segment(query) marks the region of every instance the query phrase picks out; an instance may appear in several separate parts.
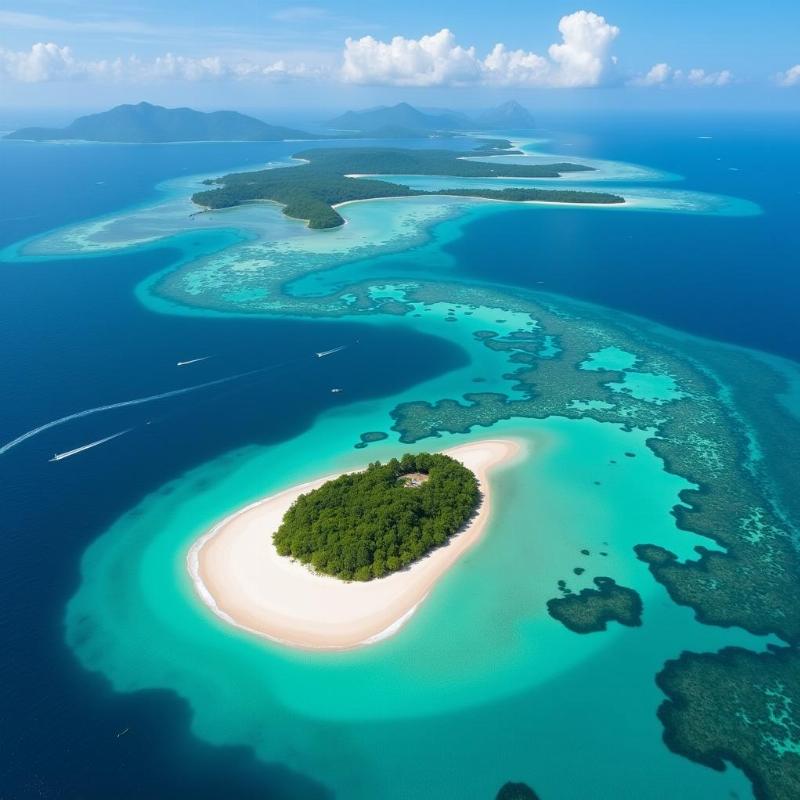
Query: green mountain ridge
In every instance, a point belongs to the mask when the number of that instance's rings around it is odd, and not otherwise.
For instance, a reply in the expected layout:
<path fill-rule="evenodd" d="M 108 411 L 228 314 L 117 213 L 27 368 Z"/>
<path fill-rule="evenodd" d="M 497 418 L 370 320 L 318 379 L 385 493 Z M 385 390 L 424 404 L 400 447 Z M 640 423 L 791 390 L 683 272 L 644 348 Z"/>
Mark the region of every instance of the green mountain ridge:
<path fill-rule="evenodd" d="M 463 113 L 446 110 L 437 110 L 433 112 L 422 111 L 404 102 L 388 107 L 382 107 L 358 111 L 349 111 L 330 121 L 329 126 L 338 130 L 365 133 L 383 128 L 399 127 L 419 131 L 461 131 L 481 129 L 520 128 L 529 128 L 535 126 L 532 114 L 513 99 L 497 107 L 484 111 L 473 117 Z"/>
<path fill-rule="evenodd" d="M 344 131 L 366 132 L 384 128 L 402 128 L 420 131 L 442 130 L 446 131 L 466 129 L 470 127 L 469 117 L 453 112 L 429 114 L 419 110 L 404 102 L 390 107 L 382 107 L 360 111 L 348 111 L 327 123 L 333 128 Z"/>
<path fill-rule="evenodd" d="M 287 139 L 315 139 L 320 137 L 298 130 L 268 124 L 256 118 L 233 111 L 218 111 L 207 113 L 188 108 L 168 108 L 142 102 L 135 105 L 128 104 L 116 106 L 108 111 L 80 117 L 64 128 L 24 128 L 8 134 L 5 138 L 37 141 L 58 140 L 74 140 L 127 143 L 160 143 L 198 141 L 279 141 Z"/>

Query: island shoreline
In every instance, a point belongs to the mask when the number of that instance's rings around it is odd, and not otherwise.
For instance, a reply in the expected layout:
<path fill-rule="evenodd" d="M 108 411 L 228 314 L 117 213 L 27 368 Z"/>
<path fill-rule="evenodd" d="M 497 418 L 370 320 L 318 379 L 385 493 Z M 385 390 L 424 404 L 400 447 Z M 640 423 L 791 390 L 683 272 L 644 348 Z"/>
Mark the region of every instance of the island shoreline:
<path fill-rule="evenodd" d="M 513 462 L 527 451 L 527 441 L 516 438 L 490 438 L 456 446 L 442 452 L 466 464 L 477 476 L 483 498 L 470 522 L 446 543 L 402 571 L 366 582 L 348 582 L 316 573 L 301 563 L 278 555 L 270 538 L 288 508 L 301 493 L 310 491 L 338 475 L 329 475 L 284 489 L 240 508 L 213 526 L 192 544 L 186 556 L 186 566 L 197 598 L 220 619 L 233 626 L 287 647 L 308 650 L 348 650 L 384 641 L 403 628 L 442 577 L 483 536 L 491 513 L 490 473 Z"/>

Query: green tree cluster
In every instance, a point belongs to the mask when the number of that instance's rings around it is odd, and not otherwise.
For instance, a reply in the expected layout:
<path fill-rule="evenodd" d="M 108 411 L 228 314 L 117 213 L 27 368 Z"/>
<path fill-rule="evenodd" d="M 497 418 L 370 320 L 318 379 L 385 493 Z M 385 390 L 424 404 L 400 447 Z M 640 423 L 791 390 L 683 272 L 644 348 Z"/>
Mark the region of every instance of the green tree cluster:
<path fill-rule="evenodd" d="M 355 174 L 434 175 L 464 177 L 498 177 L 557 178 L 566 173 L 594 171 L 592 167 L 580 164 L 561 162 L 546 164 L 507 164 L 483 160 L 469 160 L 470 154 L 484 158 L 510 152 L 488 146 L 490 142 L 484 140 L 483 144 L 472 152 L 440 149 L 425 149 L 374 147 L 340 148 L 315 148 L 296 153 L 295 157 L 309 162 L 312 167 L 327 170 L 340 175 Z"/>
<path fill-rule="evenodd" d="M 592 170 L 587 166 L 567 163 L 516 165 L 467 160 L 461 151 L 388 148 L 319 148 L 298 153 L 295 157 L 306 162 L 297 166 L 229 174 L 217 179 L 204 181 L 210 188 L 192 195 L 194 202 L 209 209 L 227 208 L 251 202 L 268 200 L 283 204 L 283 213 L 292 218 L 308 220 L 309 227 L 317 229 L 336 228 L 345 222 L 334 206 L 345 201 L 420 195 L 449 195 L 495 199 L 507 201 L 542 201 L 576 203 L 621 203 L 623 198 L 608 193 L 555 189 L 512 188 L 502 189 L 445 189 L 433 191 L 416 190 L 401 184 L 377 179 L 347 177 L 353 174 L 439 175 L 470 177 L 518 176 L 522 177 L 557 178 L 565 173 Z M 470 152 L 482 156 L 508 152 L 494 147 L 491 139 Z M 499 145 L 511 144 L 500 140 Z"/>
<path fill-rule="evenodd" d="M 221 187 L 196 193 L 192 198 L 195 203 L 213 209 L 226 208 L 260 200 L 270 200 L 284 205 L 283 213 L 290 217 L 309 220 L 309 227 L 320 229 L 338 227 L 345 221 L 332 206 L 347 201 L 421 194 L 406 187 L 375 180 L 350 178 L 325 169 L 318 169 L 309 165 L 230 174 L 213 181 L 206 181 L 207 185 L 221 184 Z"/>
<path fill-rule="evenodd" d="M 441 454 L 421 453 L 391 460 L 385 464 L 373 462 L 364 472 L 345 474 L 298 498 L 286 514 L 280 527 L 274 534 L 274 543 L 279 554 L 293 557 L 323 573 L 347 580 L 366 581 L 402 569 L 443 544 L 469 520 L 479 503 L 480 495 L 475 475 L 456 460 Z M 428 477 L 418 485 L 407 485 L 402 476 L 420 472 Z"/>

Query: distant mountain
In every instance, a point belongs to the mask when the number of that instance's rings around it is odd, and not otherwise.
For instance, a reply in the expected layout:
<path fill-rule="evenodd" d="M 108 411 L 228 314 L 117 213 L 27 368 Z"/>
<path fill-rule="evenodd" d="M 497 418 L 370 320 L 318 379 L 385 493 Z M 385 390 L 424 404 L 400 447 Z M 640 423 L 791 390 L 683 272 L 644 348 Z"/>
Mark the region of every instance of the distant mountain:
<path fill-rule="evenodd" d="M 444 130 L 456 130 L 469 128 L 472 123 L 469 118 L 456 112 L 448 112 L 429 114 L 415 108 L 407 103 L 400 103 L 394 106 L 372 109 L 364 111 L 349 111 L 329 122 L 330 127 L 344 131 L 368 132 L 380 129 L 402 129 L 426 132 Z"/>
<path fill-rule="evenodd" d="M 187 108 L 167 108 L 142 102 L 136 105 L 121 105 L 104 112 L 80 117 L 65 128 L 24 128 L 9 134 L 5 138 L 29 140 L 75 140 L 130 143 L 157 143 L 199 141 L 277 141 L 287 139 L 310 139 L 319 137 L 298 130 L 270 125 L 252 117 L 231 111 L 221 111 L 206 113 Z"/>
<path fill-rule="evenodd" d="M 423 130 L 408 128 L 400 126 L 385 126 L 360 132 L 356 138 L 389 139 L 411 139 L 430 138 L 449 139 L 457 134 L 449 131 L 441 131 Z"/>
<path fill-rule="evenodd" d="M 404 129 L 418 132 L 419 136 L 435 131 L 481 130 L 508 128 L 533 128 L 534 122 L 532 115 L 516 101 L 509 101 L 496 108 L 485 111 L 473 118 L 462 113 L 447 110 L 423 111 L 405 103 L 361 111 L 349 111 L 329 122 L 330 127 L 344 131 L 354 131 L 365 133 L 380 130 Z"/>
<path fill-rule="evenodd" d="M 528 110 L 515 101 L 511 100 L 495 108 L 484 111 L 476 117 L 476 122 L 482 129 L 499 129 L 532 128 L 535 124 L 534 119 Z"/>

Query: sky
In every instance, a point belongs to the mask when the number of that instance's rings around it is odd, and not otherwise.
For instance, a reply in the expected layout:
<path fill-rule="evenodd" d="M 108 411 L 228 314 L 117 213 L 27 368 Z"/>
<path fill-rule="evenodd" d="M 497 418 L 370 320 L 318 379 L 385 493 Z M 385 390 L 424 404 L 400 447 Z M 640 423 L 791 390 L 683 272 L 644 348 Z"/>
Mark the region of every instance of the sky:
<path fill-rule="evenodd" d="M 94 0 L 4 0 L 0 10 L 0 113 L 22 108 L 43 116 L 146 100 L 169 105 L 290 111 L 356 108 L 406 101 L 425 107 L 479 108 L 514 98 L 533 108 L 743 108 L 800 110 L 800 4 L 795 0 L 692 0 L 591 0 L 501 0 L 493 3 L 458 0 L 355 1 L 286 3 L 257 0 L 121 0 L 113 3 Z"/>

